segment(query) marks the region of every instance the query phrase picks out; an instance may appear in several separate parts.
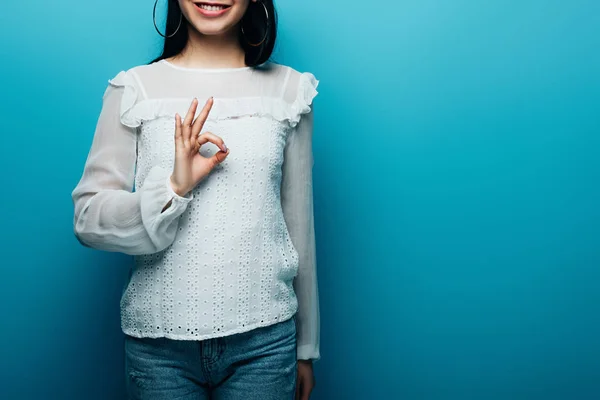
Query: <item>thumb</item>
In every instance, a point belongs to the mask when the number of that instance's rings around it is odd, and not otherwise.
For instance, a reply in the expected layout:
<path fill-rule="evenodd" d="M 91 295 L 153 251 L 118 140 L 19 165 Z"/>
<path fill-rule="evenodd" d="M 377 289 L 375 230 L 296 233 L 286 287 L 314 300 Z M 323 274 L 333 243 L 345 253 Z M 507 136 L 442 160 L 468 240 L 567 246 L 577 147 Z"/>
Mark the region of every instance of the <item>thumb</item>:
<path fill-rule="evenodd" d="M 213 166 L 215 166 L 223 162 L 228 155 L 229 155 L 230 151 L 231 150 L 227 149 L 227 152 L 219 151 L 212 156 L 211 156 L 209 160 L 211 161 Z"/>

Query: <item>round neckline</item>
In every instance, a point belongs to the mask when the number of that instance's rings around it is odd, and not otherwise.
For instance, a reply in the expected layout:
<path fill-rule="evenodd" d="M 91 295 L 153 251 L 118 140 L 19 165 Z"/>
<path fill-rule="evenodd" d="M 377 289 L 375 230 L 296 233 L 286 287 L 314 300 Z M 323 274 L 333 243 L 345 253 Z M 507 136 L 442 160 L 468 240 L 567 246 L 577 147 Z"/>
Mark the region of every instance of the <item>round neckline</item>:
<path fill-rule="evenodd" d="M 219 68 L 197 68 L 185 67 L 176 65 L 165 59 L 161 59 L 160 62 L 172 68 L 185 71 L 202 72 L 232 72 L 248 70 L 254 67 L 249 66 L 243 67 Z"/>

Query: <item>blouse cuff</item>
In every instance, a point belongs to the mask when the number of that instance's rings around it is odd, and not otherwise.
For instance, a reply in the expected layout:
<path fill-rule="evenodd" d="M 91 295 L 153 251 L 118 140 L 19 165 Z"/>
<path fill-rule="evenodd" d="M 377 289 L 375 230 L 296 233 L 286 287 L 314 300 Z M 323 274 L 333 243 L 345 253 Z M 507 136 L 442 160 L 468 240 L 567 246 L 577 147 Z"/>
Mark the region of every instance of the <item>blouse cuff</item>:
<path fill-rule="evenodd" d="M 174 191 L 171 182 L 170 177 L 171 179 L 171 175 L 167 175 L 166 181 L 167 191 L 167 192 L 169 196 L 173 201 L 177 201 L 186 204 L 190 202 L 193 198 L 194 197 L 192 191 L 188 192 L 185 196 L 181 196 Z"/>
<path fill-rule="evenodd" d="M 320 359 L 320 354 L 319 350 L 316 346 L 309 344 L 305 345 L 297 345 L 297 360 L 311 360 L 316 361 Z"/>
<path fill-rule="evenodd" d="M 162 250 L 172 243 L 176 235 L 177 227 L 176 219 L 184 213 L 193 197 L 191 193 L 183 197 L 176 194 L 173 190 L 168 180 L 172 172 L 157 165 L 152 168 L 147 176 L 141 189 L 141 213 L 143 224 L 151 239 L 157 249 Z M 163 212 L 164 207 L 170 201 L 173 203 Z"/>

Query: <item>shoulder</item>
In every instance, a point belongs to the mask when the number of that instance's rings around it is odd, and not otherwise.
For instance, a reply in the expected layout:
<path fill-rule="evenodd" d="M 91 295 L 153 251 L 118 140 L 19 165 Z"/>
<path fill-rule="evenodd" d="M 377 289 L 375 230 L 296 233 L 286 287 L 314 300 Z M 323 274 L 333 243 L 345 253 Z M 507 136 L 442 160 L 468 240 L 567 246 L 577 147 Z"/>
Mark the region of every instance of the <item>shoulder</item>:
<path fill-rule="evenodd" d="M 301 71 L 289 65 L 283 64 L 278 63 L 273 61 L 269 61 L 257 68 L 267 71 L 269 71 L 275 75 L 281 76 L 288 82 L 299 82 L 304 79 L 312 80 L 317 81 L 315 75 L 311 72 L 305 71 Z"/>
<path fill-rule="evenodd" d="M 143 64 L 135 65 L 126 70 L 126 72 L 134 76 L 153 76 L 157 74 L 162 74 L 166 72 L 171 70 L 171 68 L 161 61 L 157 61 L 147 64 Z"/>
<path fill-rule="evenodd" d="M 281 89 L 281 96 L 288 111 L 288 118 L 292 126 L 297 125 L 301 119 L 303 115 L 311 113 L 313 106 L 313 101 L 318 93 L 317 88 L 319 85 L 319 81 L 312 72 L 305 71 L 301 71 L 291 66 L 272 62 L 269 62 L 266 68 L 276 74 L 279 79 L 279 86 Z"/>
<path fill-rule="evenodd" d="M 138 89 L 143 79 L 147 79 L 160 73 L 162 68 L 165 67 L 159 62 L 155 62 L 150 64 L 142 64 L 131 66 L 121 70 L 115 74 L 107 81 L 114 86 L 132 86 Z"/>
<path fill-rule="evenodd" d="M 281 64 L 273 62 L 268 62 L 265 67 L 280 79 L 280 84 L 283 90 L 283 96 L 285 101 L 289 103 L 310 102 L 318 93 L 316 89 L 319 85 L 319 81 L 312 72 L 299 70 L 289 65 Z"/>
<path fill-rule="evenodd" d="M 138 101 L 146 97 L 145 91 L 141 76 L 146 76 L 157 68 L 156 63 L 145 65 L 138 65 L 121 70 L 108 79 L 108 86 L 104 94 L 104 99 L 107 99 L 110 93 L 115 93 L 111 97 L 111 101 L 119 99 L 120 103 L 120 119 L 123 125 L 130 127 L 136 127 L 140 125 L 141 119 L 132 111 Z M 115 92 L 114 89 L 120 89 L 119 92 Z"/>

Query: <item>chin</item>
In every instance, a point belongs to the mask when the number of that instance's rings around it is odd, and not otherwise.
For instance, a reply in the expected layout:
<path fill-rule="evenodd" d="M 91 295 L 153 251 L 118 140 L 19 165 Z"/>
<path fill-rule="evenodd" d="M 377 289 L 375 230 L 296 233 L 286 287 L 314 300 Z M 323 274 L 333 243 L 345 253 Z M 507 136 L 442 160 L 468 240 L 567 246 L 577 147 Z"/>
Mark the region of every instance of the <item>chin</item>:
<path fill-rule="evenodd" d="M 194 27 L 196 31 L 203 35 L 211 36 L 220 35 L 227 33 L 236 25 L 234 24 L 210 24 L 194 21 L 190 21 Z"/>

